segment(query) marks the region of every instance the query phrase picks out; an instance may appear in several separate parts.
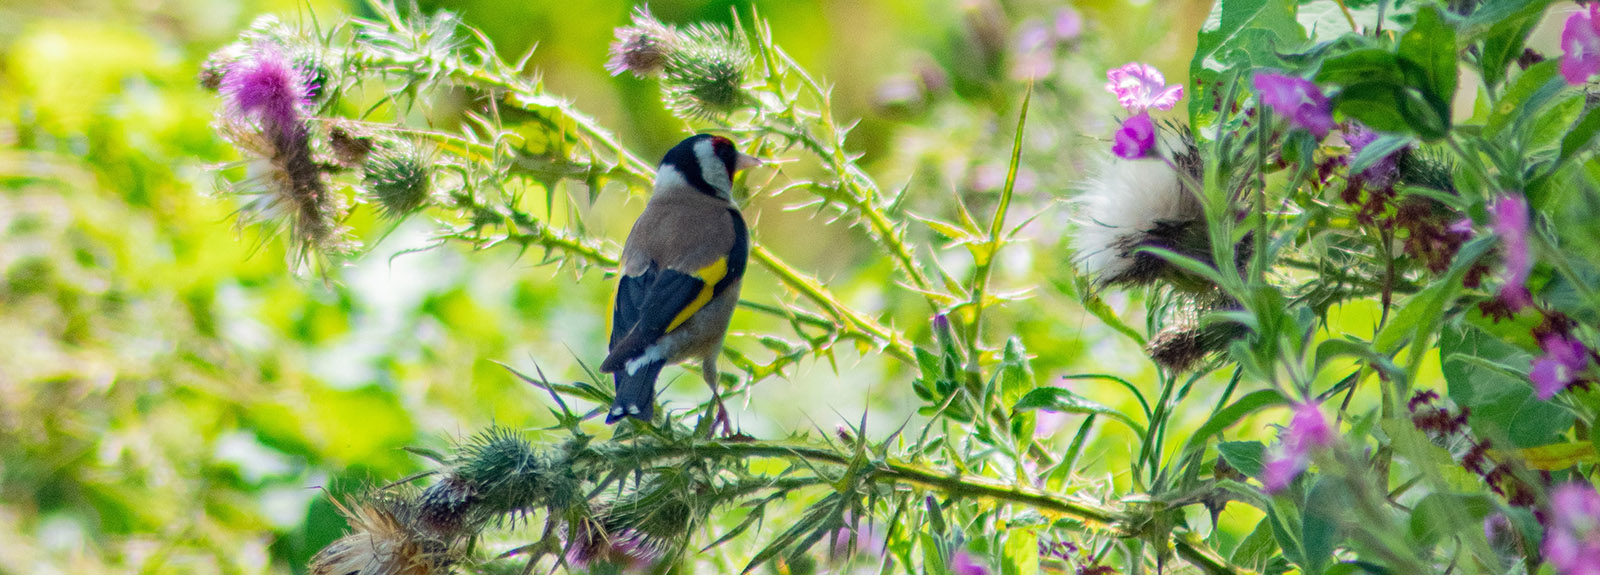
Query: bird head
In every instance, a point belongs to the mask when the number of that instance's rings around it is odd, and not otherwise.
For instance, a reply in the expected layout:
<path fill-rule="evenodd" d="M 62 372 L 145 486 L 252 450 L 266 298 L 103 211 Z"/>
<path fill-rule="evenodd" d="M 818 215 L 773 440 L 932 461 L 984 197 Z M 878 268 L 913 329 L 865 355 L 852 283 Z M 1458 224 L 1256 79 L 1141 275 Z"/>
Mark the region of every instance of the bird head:
<path fill-rule="evenodd" d="M 757 166 L 762 163 L 759 159 L 739 152 L 732 141 L 726 137 L 709 134 L 699 134 L 685 139 L 666 153 L 658 168 L 654 192 L 658 194 L 679 191 L 693 191 L 724 199 L 731 199 L 733 176 L 742 170 Z"/>

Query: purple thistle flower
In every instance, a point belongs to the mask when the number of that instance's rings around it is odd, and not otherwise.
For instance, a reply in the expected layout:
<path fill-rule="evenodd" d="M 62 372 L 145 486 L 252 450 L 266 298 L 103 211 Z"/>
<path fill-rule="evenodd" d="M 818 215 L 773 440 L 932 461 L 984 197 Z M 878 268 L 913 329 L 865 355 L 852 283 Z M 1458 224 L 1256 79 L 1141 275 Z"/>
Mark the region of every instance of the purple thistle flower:
<path fill-rule="evenodd" d="M 312 89 L 303 73 L 294 66 L 291 60 L 274 48 L 261 48 L 232 63 L 226 72 L 219 88 L 232 113 L 248 121 L 257 121 L 276 138 L 293 138 L 292 132 L 304 130 L 303 117 L 310 106 L 310 96 Z"/>
<path fill-rule="evenodd" d="M 1056 11 L 1053 22 L 1053 30 L 1056 40 L 1063 42 L 1073 42 L 1083 33 L 1084 22 L 1080 13 L 1071 6 L 1063 6 Z"/>
<path fill-rule="evenodd" d="M 1555 488 L 1550 495 L 1550 513 L 1545 536 L 1541 550 L 1545 558 L 1559 575 L 1600 575 L 1600 540 L 1600 493 L 1592 487 L 1578 483 L 1566 483 Z"/>
<path fill-rule="evenodd" d="M 1256 74 L 1252 84 L 1259 94 L 1261 102 L 1289 120 L 1295 126 L 1306 129 L 1319 139 L 1325 137 L 1334 126 L 1330 101 L 1313 82 L 1299 77 L 1267 72 Z"/>
<path fill-rule="evenodd" d="M 1560 66 L 1561 72 L 1570 85 L 1579 85 L 1585 83 L 1587 79 L 1600 71 L 1600 4 L 1590 4 L 1586 10 L 1573 13 L 1566 22 L 1561 37 L 1561 43 L 1564 53 Z"/>
<path fill-rule="evenodd" d="M 1525 285 L 1532 267 L 1527 238 L 1529 223 L 1528 208 L 1524 199 L 1519 196 L 1508 195 L 1492 201 L 1488 208 L 1491 218 L 1491 228 L 1501 238 L 1502 250 L 1506 271 L 1499 298 L 1513 313 L 1531 305 L 1531 296 Z"/>
<path fill-rule="evenodd" d="M 1590 361 L 1589 349 L 1582 343 L 1563 334 L 1548 334 L 1541 338 L 1540 344 L 1545 354 L 1533 361 L 1530 377 L 1540 400 L 1549 400 L 1576 380 L 1578 375 L 1587 369 Z"/>
<path fill-rule="evenodd" d="M 1104 86 L 1106 90 L 1117 97 L 1120 104 L 1132 114 L 1141 114 L 1152 108 L 1159 110 L 1170 110 L 1183 96 L 1183 87 L 1179 85 L 1166 85 L 1164 76 L 1155 68 L 1147 64 L 1134 62 L 1107 72 L 1108 83 Z"/>
<path fill-rule="evenodd" d="M 1147 157 L 1155 146 L 1155 126 L 1147 112 L 1141 112 L 1124 121 L 1121 127 L 1115 134 L 1113 150 L 1114 154 L 1121 158 L 1132 160 Z"/>
<path fill-rule="evenodd" d="M 964 550 L 961 550 L 956 552 L 951 559 L 949 567 L 952 575 L 989 575 L 989 569 L 978 563 L 972 555 Z"/>
<path fill-rule="evenodd" d="M 1372 188 L 1380 189 L 1389 187 L 1398 177 L 1397 157 L 1395 153 L 1391 153 L 1373 163 L 1357 175 Z M 1368 128 L 1362 124 L 1352 121 L 1344 131 L 1344 138 L 1350 149 L 1351 161 L 1367 147 L 1378 139 L 1379 133 Z"/>
<path fill-rule="evenodd" d="M 1309 453 L 1314 449 L 1324 448 L 1334 442 L 1334 431 L 1320 411 L 1318 403 L 1295 403 L 1293 417 L 1282 436 L 1275 455 L 1268 458 L 1263 469 L 1262 483 L 1269 493 L 1280 491 L 1291 483 L 1297 476 L 1308 468 L 1310 463 Z"/>
<path fill-rule="evenodd" d="M 677 31 L 654 18 L 646 8 L 639 8 L 633 15 L 633 26 L 616 28 L 614 41 L 610 46 L 609 57 L 604 67 L 613 77 L 629 71 L 640 78 L 659 75 L 666 65 L 669 55 L 677 49 L 679 35 Z"/>

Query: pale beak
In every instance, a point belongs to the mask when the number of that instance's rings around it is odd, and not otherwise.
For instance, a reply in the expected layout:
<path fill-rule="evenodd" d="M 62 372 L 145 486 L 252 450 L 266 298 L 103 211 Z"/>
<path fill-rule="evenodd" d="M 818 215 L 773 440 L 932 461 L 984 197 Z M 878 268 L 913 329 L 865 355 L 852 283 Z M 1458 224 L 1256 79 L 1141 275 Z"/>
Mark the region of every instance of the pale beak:
<path fill-rule="evenodd" d="M 737 156 L 734 167 L 734 171 L 738 172 L 757 167 L 763 165 L 763 161 L 753 156 L 740 153 Z"/>

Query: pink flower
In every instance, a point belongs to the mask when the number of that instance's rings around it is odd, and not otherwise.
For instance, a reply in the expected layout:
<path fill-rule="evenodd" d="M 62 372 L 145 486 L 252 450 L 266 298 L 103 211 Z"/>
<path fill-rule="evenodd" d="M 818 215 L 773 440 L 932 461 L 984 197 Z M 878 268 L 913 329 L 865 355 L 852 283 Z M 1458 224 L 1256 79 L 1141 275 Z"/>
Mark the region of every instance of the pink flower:
<path fill-rule="evenodd" d="M 1017 35 L 1015 57 L 1012 74 L 1014 78 L 1023 79 L 1043 78 L 1050 75 L 1055 63 L 1054 54 L 1056 43 L 1049 26 L 1039 20 L 1030 20 L 1022 25 Z"/>
<path fill-rule="evenodd" d="M 1550 495 L 1550 513 L 1542 549 L 1545 558 L 1559 575 L 1600 575 L 1600 562 L 1595 559 L 1600 556 L 1600 493 L 1592 487 L 1577 483 L 1566 483 L 1555 488 Z"/>
<path fill-rule="evenodd" d="M 1589 350 L 1584 344 L 1567 336 L 1559 334 L 1549 334 L 1541 338 L 1540 345 L 1546 354 L 1533 361 L 1530 378 L 1540 399 L 1548 400 L 1567 387 L 1576 379 L 1578 374 L 1587 369 L 1590 361 Z"/>
<path fill-rule="evenodd" d="M 960 550 L 955 553 L 950 562 L 950 572 L 954 575 L 989 575 L 989 569 L 976 561 L 973 556 L 964 550 Z"/>
<path fill-rule="evenodd" d="M 1303 78 L 1268 72 L 1256 74 L 1253 80 L 1253 86 L 1260 96 L 1261 102 L 1289 120 L 1295 126 L 1306 129 L 1319 139 L 1325 137 L 1334 126 L 1330 101 L 1314 83 Z"/>
<path fill-rule="evenodd" d="M 1070 6 L 1063 6 L 1056 11 L 1054 19 L 1053 31 L 1057 40 L 1063 42 L 1070 42 L 1075 40 L 1081 35 L 1084 23 L 1081 14 Z"/>
<path fill-rule="evenodd" d="M 1126 159 L 1140 159 L 1149 155 L 1155 144 L 1155 126 L 1147 111 L 1140 113 L 1124 121 L 1121 128 L 1115 133 L 1113 151 L 1118 157 Z"/>
<path fill-rule="evenodd" d="M 273 138 L 290 138 L 294 132 L 303 130 L 303 117 L 310 106 L 311 84 L 289 59 L 276 49 L 261 47 L 231 65 L 225 74 L 219 89 L 224 98 L 230 112 L 246 122 L 258 121 Z"/>
<path fill-rule="evenodd" d="M 1280 491 L 1286 487 L 1301 473 L 1310 466 L 1310 451 L 1331 445 L 1334 440 L 1334 431 L 1320 411 L 1317 403 L 1299 403 L 1294 406 L 1294 412 L 1289 425 L 1281 436 L 1276 452 L 1265 461 L 1262 482 L 1269 494 Z"/>
<path fill-rule="evenodd" d="M 1151 65 L 1135 62 L 1107 72 L 1108 82 L 1104 88 L 1117 97 L 1120 104 L 1131 113 L 1140 114 L 1151 108 L 1162 110 L 1172 109 L 1183 96 L 1183 89 L 1181 85 L 1166 85 L 1164 76 Z"/>
<path fill-rule="evenodd" d="M 1526 203 L 1521 196 L 1508 195 L 1492 201 L 1488 208 L 1491 218 L 1491 228 L 1501 238 L 1502 250 L 1506 271 L 1499 297 L 1512 312 L 1517 312 L 1531 304 L 1531 297 L 1525 284 L 1532 267 L 1527 238 L 1529 222 L 1529 215 Z"/>
<path fill-rule="evenodd" d="M 1561 43 L 1564 53 L 1560 66 L 1561 72 L 1570 85 L 1579 85 L 1585 83 L 1589 77 L 1600 72 L 1600 4 L 1589 4 L 1587 11 L 1574 12 L 1567 20 L 1561 38 Z"/>

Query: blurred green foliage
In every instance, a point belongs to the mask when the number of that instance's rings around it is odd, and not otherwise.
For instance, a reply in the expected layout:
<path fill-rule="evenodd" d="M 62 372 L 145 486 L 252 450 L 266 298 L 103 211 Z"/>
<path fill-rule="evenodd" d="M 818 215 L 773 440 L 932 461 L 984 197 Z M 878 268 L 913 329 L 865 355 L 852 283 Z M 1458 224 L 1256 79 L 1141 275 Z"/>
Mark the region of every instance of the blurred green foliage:
<path fill-rule="evenodd" d="M 552 269 L 508 250 L 470 252 L 455 247 L 403 254 L 430 244 L 422 226 L 388 227 L 367 213 L 350 222 L 362 237 L 388 236 L 376 252 L 324 279 L 288 276 L 283 243 L 234 226 L 232 199 L 216 195 L 215 167 L 238 158 L 211 130 L 216 99 L 196 84 L 201 62 L 262 12 L 313 26 L 371 12 L 359 2 L 85 1 L 0 7 L 0 573 L 95 572 L 296 572 L 345 525 L 317 488 L 339 493 L 418 471 L 422 463 L 401 447 L 438 447 L 492 422 L 532 429 L 551 424 L 545 398 L 490 361 L 539 366 L 552 378 L 578 379 L 603 347 L 611 282 L 600 274 Z M 1003 177 L 1023 82 L 1011 73 L 1016 32 L 1027 20 L 1048 20 L 1058 2 L 889 0 L 878 2 L 656 2 L 651 7 L 666 22 L 727 21 L 752 7 L 773 23 L 777 42 L 834 87 L 834 115 L 861 122 L 849 139 L 880 183 L 912 190 L 909 212 L 947 218 L 957 196 L 987 214 Z M 1057 206 L 1112 126 L 1114 103 L 1101 89 L 1105 69 L 1135 59 L 1153 62 L 1179 82 L 1209 2 L 1074 1 L 1086 19 L 1085 35 L 1059 52 L 1034 91 L 1015 214 L 1042 214 L 1025 242 L 1002 251 L 996 291 L 1073 284 L 1059 245 L 1066 217 Z M 654 83 L 604 73 L 607 43 L 633 7 L 627 1 L 507 2 L 425 2 L 425 9 L 449 9 L 486 32 L 504 55 L 534 49 L 527 71 L 613 128 L 631 149 L 660 152 L 683 136 L 686 127 L 661 106 Z M 765 437 L 857 420 L 869 408 L 869 430 L 897 428 L 916 405 L 907 370 L 878 356 L 840 353 L 835 362 L 807 361 L 786 379 L 763 383 L 736 410 L 743 429 Z M 751 208 L 758 236 L 787 260 L 826 280 L 835 294 L 924 339 L 929 311 L 921 301 L 884 301 L 893 269 L 856 230 L 783 209 L 791 198 L 760 197 Z M 1154 374 L 1136 345 L 1080 309 L 1076 299 L 1053 289 L 1034 289 L 989 328 L 1026 338 L 1041 382 L 1069 373 L 1108 372 L 1139 382 Z M 610 194 L 583 214 L 594 235 L 620 241 L 640 203 Z M 1083 453 L 1091 469 L 1125 470 L 1134 434 L 1105 425 Z M 1129 412 L 1138 406 L 1117 390 L 1073 381 L 1080 393 Z M 745 293 L 777 298 L 778 283 L 753 273 Z M 1246 510 L 1223 522 L 1241 538 L 1259 515 Z M 744 314 L 734 331 L 761 332 L 773 322 Z M 700 398 L 704 390 L 679 381 L 667 398 Z M 432 121 L 460 122 L 446 110 L 429 110 Z M 760 346 L 736 336 L 731 345 L 754 354 Z M 1376 312 L 1364 309 L 1341 316 L 1356 324 Z M 971 260 L 941 257 L 941 263 L 963 270 Z M 1177 424 L 1192 429 L 1205 419 L 1196 413 Z M 939 243 L 922 230 L 920 244 Z"/>

